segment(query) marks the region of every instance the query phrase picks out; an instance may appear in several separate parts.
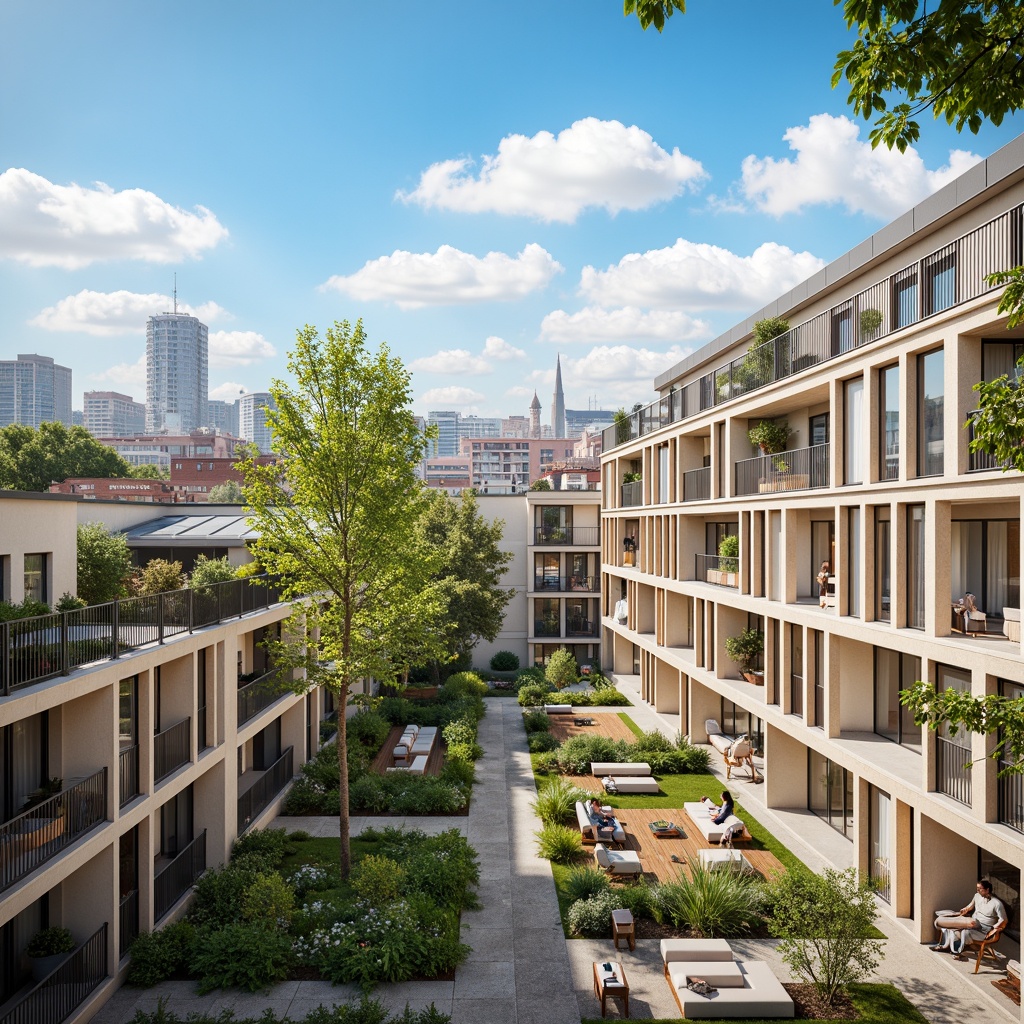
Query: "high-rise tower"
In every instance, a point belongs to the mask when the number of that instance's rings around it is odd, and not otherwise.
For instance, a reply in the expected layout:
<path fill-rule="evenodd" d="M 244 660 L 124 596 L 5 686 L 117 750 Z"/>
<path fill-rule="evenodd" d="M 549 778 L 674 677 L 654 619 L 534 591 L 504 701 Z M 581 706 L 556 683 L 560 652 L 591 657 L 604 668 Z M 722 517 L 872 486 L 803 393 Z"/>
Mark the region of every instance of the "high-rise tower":
<path fill-rule="evenodd" d="M 56 364 L 52 358 L 33 354 L 19 354 L 16 360 L 0 360 L 0 427 L 17 424 L 38 428 L 40 423 L 59 421 L 70 427 L 72 423 L 72 372 L 70 368 Z"/>
<path fill-rule="evenodd" d="M 186 434 L 206 424 L 208 391 L 208 328 L 195 317 L 175 312 L 151 316 L 147 323 L 146 368 L 147 372 L 146 409 L 146 431 L 152 433 Z"/>
<path fill-rule="evenodd" d="M 556 362 L 556 374 L 552 408 L 552 428 L 554 437 L 565 437 L 566 424 L 565 419 L 565 408 L 560 365 L 560 354 Z"/>

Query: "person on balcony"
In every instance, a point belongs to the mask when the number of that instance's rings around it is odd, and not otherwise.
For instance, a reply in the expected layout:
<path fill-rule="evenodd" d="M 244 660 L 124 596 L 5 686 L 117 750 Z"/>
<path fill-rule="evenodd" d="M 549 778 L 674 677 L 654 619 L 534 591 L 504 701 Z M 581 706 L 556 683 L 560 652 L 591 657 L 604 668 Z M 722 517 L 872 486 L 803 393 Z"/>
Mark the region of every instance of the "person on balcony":
<path fill-rule="evenodd" d="M 829 562 L 826 560 L 822 562 L 820 570 L 816 578 L 819 590 L 819 604 L 821 608 L 825 608 L 827 603 L 830 569 Z"/>
<path fill-rule="evenodd" d="M 1003 902 L 993 895 L 991 881 L 982 878 L 976 884 L 976 892 L 972 900 L 955 915 L 950 911 L 942 912 L 936 917 L 935 924 L 938 942 L 930 948 L 934 951 L 950 951 L 960 960 L 967 942 L 994 938 L 1008 925 L 1007 915 Z"/>

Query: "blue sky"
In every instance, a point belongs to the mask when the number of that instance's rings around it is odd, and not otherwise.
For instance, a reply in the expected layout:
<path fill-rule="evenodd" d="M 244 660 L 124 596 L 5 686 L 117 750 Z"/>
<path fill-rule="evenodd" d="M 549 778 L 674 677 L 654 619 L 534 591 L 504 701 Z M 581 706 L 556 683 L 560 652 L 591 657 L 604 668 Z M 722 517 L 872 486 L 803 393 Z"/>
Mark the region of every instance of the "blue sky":
<path fill-rule="evenodd" d="M 416 412 L 450 407 L 484 415 L 524 414 L 536 387 L 548 418 L 556 352 L 561 352 L 568 407 L 613 407 L 651 399 L 653 376 L 840 254 L 1020 131 L 1016 119 L 963 136 L 927 118 L 920 146 L 904 155 L 868 149 L 866 123 L 852 120 L 844 90 L 829 87 L 835 53 L 850 43 L 838 9 L 825 0 L 790 0 L 786 4 L 693 0 L 660 36 L 623 17 L 620 0 L 459 5 L 414 3 L 94 2 L 8 0 L 0 9 L 0 356 L 37 351 L 73 368 L 76 408 L 85 389 L 116 389 L 144 400 L 145 317 L 166 308 L 176 272 L 180 301 L 211 327 L 211 396 L 232 397 L 282 376 L 296 327 L 362 317 L 372 343 L 384 341 L 412 368 Z"/>

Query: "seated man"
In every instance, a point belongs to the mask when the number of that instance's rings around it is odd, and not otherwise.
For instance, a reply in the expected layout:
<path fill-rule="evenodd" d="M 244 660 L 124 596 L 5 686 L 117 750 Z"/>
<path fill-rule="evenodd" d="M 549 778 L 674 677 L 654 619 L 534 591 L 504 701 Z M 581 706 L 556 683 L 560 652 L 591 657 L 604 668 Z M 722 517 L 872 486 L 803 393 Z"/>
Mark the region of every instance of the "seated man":
<path fill-rule="evenodd" d="M 958 912 L 959 916 L 941 915 L 935 920 L 938 942 L 930 948 L 935 951 L 950 951 L 959 959 L 963 959 L 963 950 L 967 942 L 993 938 L 1006 928 L 1008 922 L 1005 909 L 1001 901 L 993 896 L 991 882 L 982 878 L 976 884 L 976 892 L 971 902 Z"/>

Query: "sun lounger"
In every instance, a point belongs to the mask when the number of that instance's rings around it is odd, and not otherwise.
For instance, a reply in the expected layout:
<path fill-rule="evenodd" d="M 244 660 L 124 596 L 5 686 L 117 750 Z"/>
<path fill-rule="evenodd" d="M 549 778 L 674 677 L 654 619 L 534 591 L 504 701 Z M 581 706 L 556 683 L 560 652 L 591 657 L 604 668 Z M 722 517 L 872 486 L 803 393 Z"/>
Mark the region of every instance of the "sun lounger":
<path fill-rule="evenodd" d="M 637 875 L 642 873 L 642 868 L 639 856 L 632 850 L 609 850 L 603 843 L 598 843 L 595 847 L 595 862 L 610 875 Z"/>
<path fill-rule="evenodd" d="M 649 777 L 651 773 L 650 764 L 640 762 L 592 762 L 590 766 L 592 775 L 596 777 L 602 777 L 607 775 L 624 776 L 628 775 Z"/>
<path fill-rule="evenodd" d="M 696 828 L 708 842 L 720 843 L 728 829 L 732 826 L 740 826 L 743 831 L 733 835 L 733 841 L 743 841 L 751 838 L 741 820 L 735 815 L 730 815 L 722 824 L 716 824 L 709 815 L 707 805 L 698 801 L 684 803 L 684 809 Z"/>

